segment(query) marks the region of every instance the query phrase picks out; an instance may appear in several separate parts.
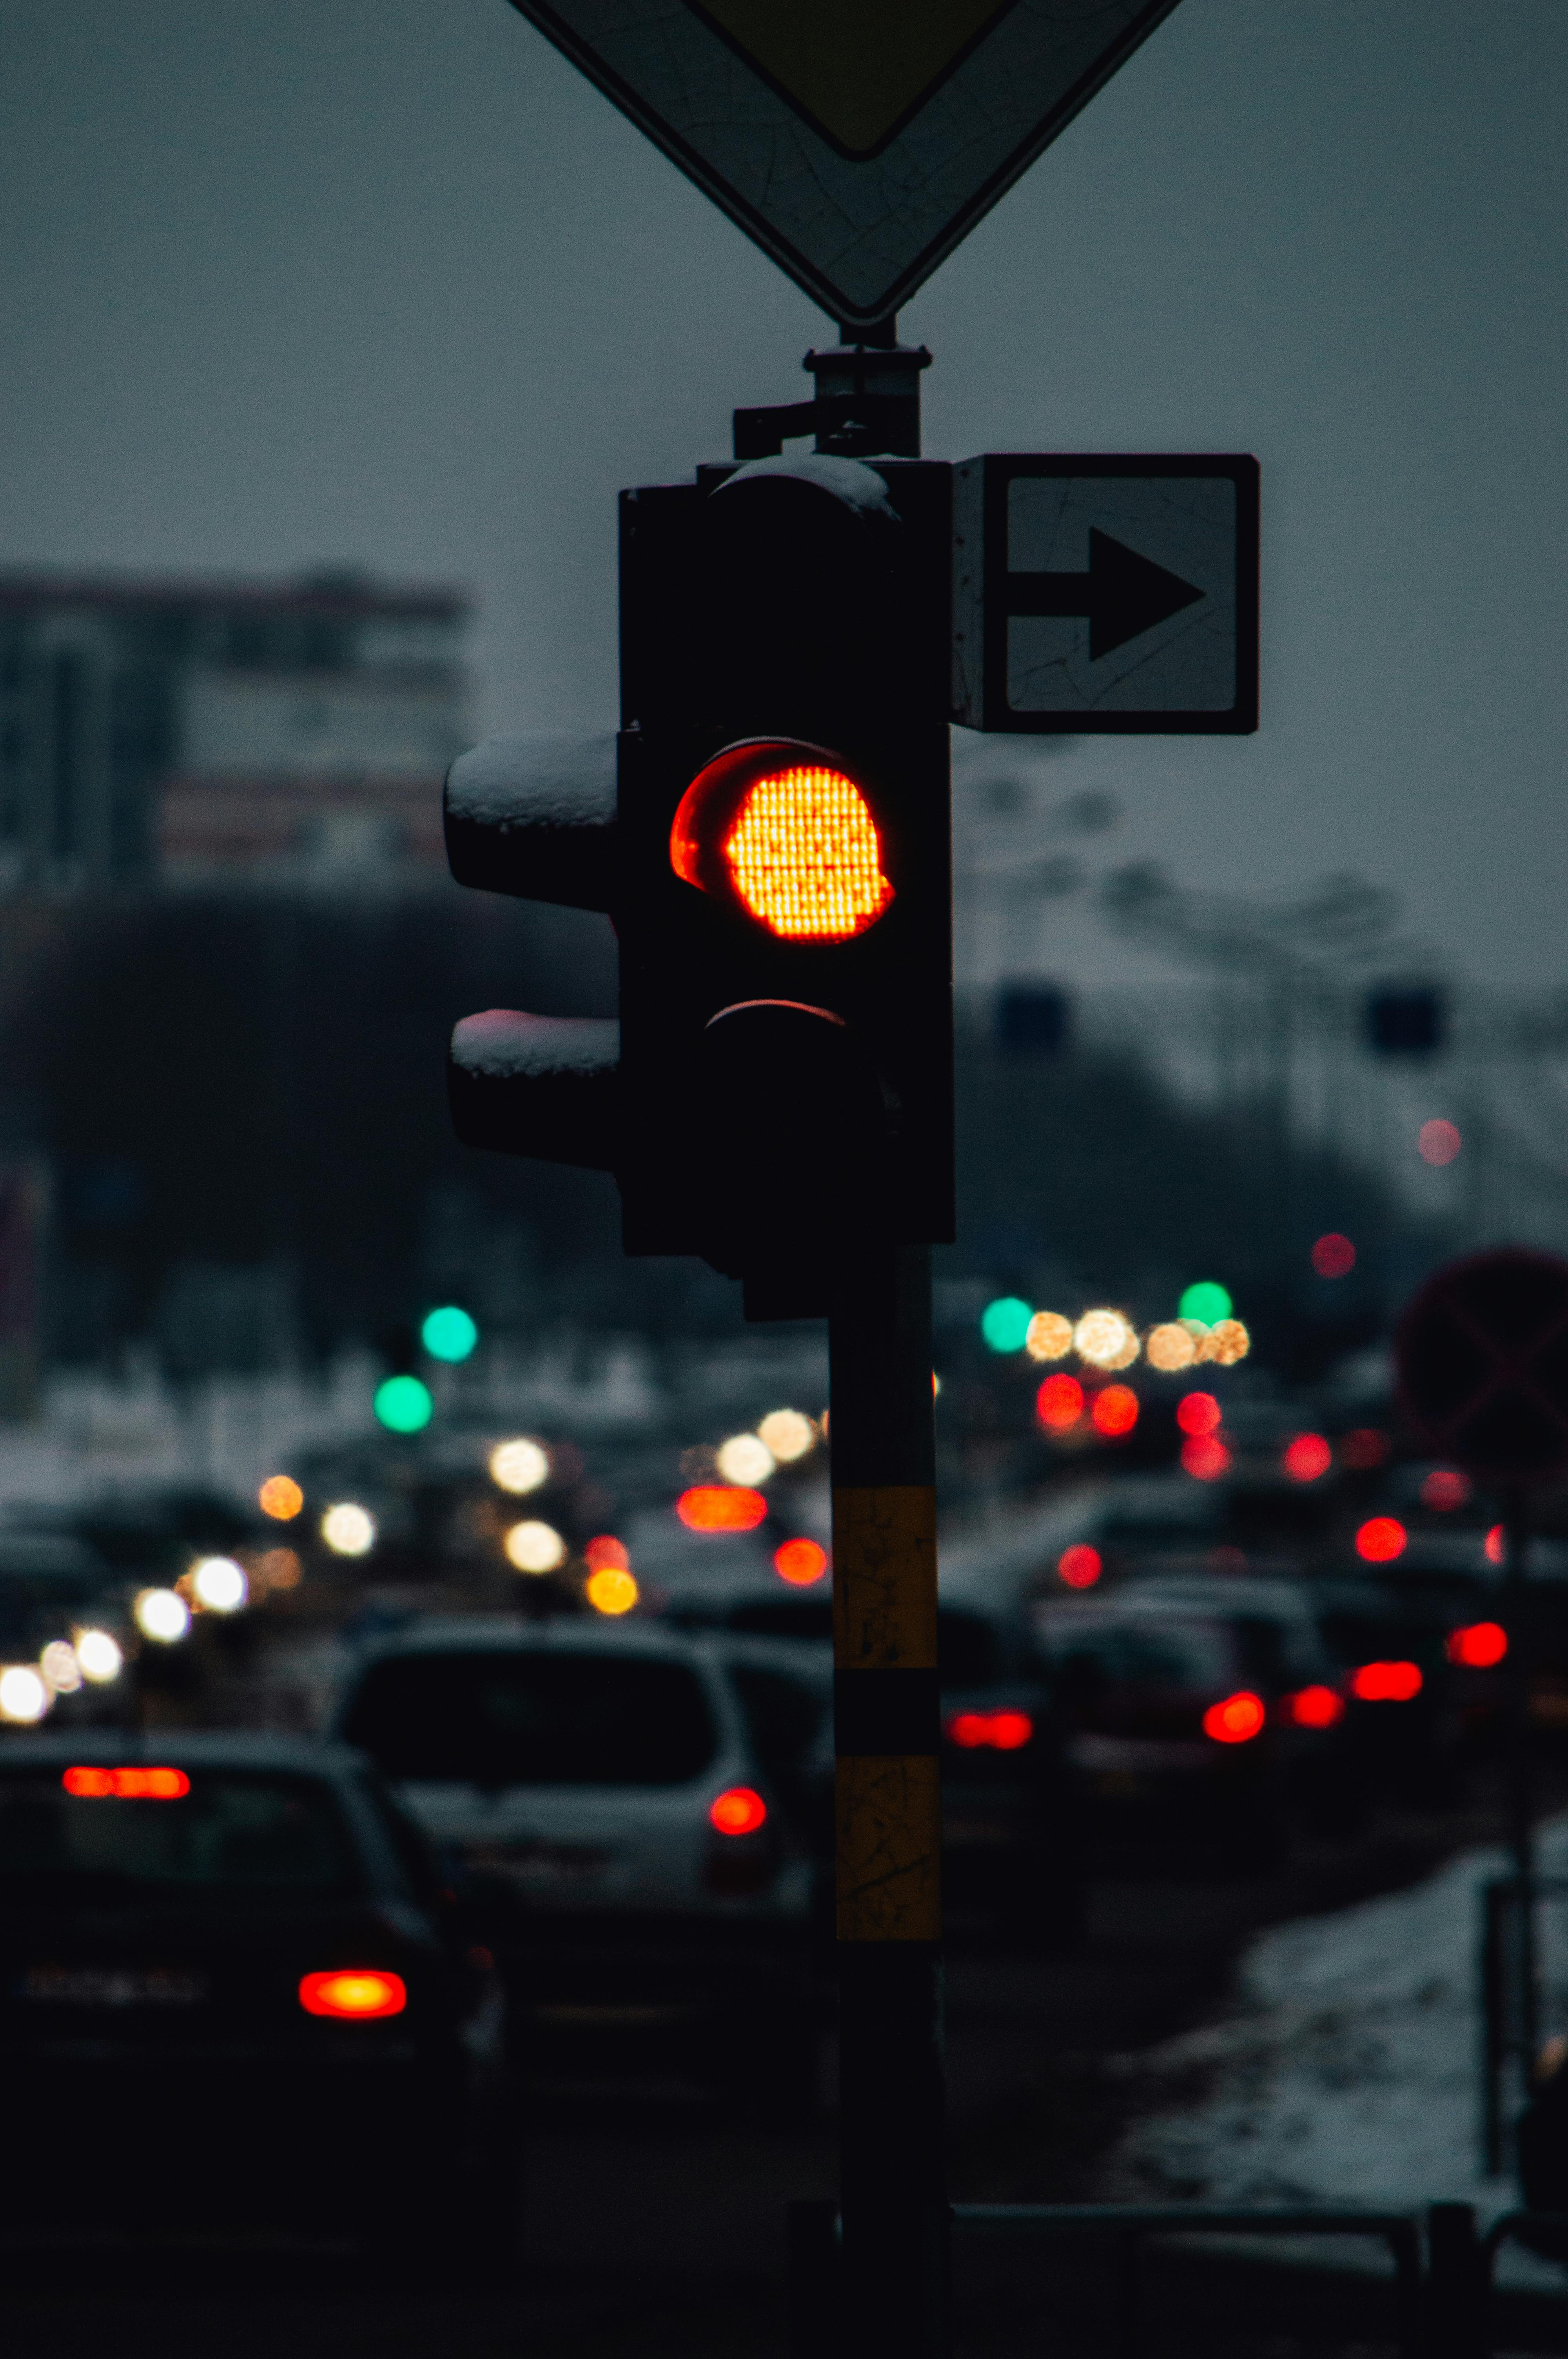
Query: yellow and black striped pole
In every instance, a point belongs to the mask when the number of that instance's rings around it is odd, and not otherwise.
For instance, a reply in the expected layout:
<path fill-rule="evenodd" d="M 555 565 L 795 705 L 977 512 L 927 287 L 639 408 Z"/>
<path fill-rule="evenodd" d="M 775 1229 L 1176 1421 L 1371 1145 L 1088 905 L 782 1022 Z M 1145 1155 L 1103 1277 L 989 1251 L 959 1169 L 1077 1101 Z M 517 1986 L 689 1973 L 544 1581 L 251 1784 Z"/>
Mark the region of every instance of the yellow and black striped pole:
<path fill-rule="evenodd" d="M 949 2345 L 941 1968 L 939 1723 L 936 1638 L 936 1563 L 929 1250 L 871 1246 L 838 1288 L 829 1324 L 834 1571 L 838 1951 L 840 2000 L 840 2178 L 847 2352 L 856 2359 L 940 2359 Z"/>

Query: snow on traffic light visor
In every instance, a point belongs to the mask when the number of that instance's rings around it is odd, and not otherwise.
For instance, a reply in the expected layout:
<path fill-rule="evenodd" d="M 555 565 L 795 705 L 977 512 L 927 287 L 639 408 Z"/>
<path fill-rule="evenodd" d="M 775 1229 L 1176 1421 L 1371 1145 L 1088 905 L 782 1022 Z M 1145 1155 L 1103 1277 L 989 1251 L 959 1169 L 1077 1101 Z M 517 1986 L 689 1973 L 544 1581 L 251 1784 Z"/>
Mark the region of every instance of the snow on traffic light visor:
<path fill-rule="evenodd" d="M 754 741 L 726 748 L 705 766 L 681 799 L 671 832 L 670 856 L 676 874 L 699 889 L 733 902 L 783 940 L 819 942 L 849 940 L 873 926 L 893 899 L 893 888 L 882 872 L 881 839 L 866 796 L 837 757 L 815 746 L 784 741 Z"/>

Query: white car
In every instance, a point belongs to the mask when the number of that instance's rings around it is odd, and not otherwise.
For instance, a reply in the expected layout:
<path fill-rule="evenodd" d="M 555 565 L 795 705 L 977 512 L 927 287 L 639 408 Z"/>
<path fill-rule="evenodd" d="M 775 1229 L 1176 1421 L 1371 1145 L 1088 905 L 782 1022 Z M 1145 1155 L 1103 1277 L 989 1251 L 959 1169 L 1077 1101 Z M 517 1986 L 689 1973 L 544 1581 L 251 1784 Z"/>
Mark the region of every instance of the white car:
<path fill-rule="evenodd" d="M 806 1840 L 766 1772 L 721 1648 L 662 1630 L 611 1628 L 571 1617 L 539 1624 L 476 1617 L 417 1622 L 366 1651 L 349 1681 L 337 1719 L 338 1734 L 371 1756 L 429 1837 L 464 1860 L 524 2026 L 551 2050 L 618 2043 L 680 2056 L 734 2093 L 797 2108 L 815 2086 L 820 2018 L 811 1964 L 812 1865 Z"/>

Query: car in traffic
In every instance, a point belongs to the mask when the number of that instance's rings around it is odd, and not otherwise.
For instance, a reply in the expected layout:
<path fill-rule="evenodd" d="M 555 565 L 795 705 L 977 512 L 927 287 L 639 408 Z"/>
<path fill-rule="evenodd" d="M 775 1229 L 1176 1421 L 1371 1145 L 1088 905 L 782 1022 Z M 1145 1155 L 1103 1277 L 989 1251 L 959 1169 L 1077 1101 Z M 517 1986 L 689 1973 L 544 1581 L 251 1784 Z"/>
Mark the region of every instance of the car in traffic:
<path fill-rule="evenodd" d="M 10 1736 L 0 1742 L 0 2067 L 19 2125 L 0 2154 L 7 2227 L 97 2212 L 140 2234 L 172 2226 L 250 2234 L 258 2222 L 353 2239 L 384 2259 L 504 2261 L 518 2227 L 519 2163 L 507 2073 L 505 2001 L 498 1975 L 425 1841 L 401 1814 L 362 1756 L 300 1740 L 214 1734 L 78 1731 Z"/>
<path fill-rule="evenodd" d="M 816 2087 L 823 2015 L 812 1956 L 813 1864 L 810 1842 L 794 1820 L 721 1647 L 667 1629 L 474 1616 L 417 1621 L 369 1648 L 348 1678 L 336 1722 L 340 1737 L 369 1754 L 434 1843 L 460 1854 L 483 1904 L 536 2071 L 581 2071 L 613 2051 L 624 2064 L 675 2063 L 744 2105 L 786 2114 L 807 2107 Z"/>

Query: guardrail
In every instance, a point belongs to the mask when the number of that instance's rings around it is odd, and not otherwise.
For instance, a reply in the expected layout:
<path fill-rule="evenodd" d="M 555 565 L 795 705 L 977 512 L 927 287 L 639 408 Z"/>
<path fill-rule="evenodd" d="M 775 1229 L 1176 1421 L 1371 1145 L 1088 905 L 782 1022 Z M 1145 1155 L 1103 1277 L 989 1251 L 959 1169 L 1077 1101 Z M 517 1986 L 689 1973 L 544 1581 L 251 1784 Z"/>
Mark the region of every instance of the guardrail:
<path fill-rule="evenodd" d="M 1438 2201 L 1419 2212 L 1302 2206 L 957 2204 L 950 2212 L 955 2238 L 1023 2243 L 1088 2234 L 1111 2239 L 1117 2254 L 1115 2316 L 1108 2320 L 1108 2351 L 1118 2359 L 1141 2359 L 1152 2321 L 1146 2319 L 1141 2260 L 1147 2239 L 1199 2236 L 1268 2238 L 1305 2234 L 1374 2240 L 1384 2245 L 1393 2262 L 1396 2344 L 1400 2359 L 1490 2359 L 1492 2281 L 1497 2251 L 1509 2238 L 1556 2237 L 1568 2253 L 1568 2218 L 1514 2211 L 1480 2234 L 1473 2205 Z M 842 2296 L 838 2213 L 831 2199 L 788 2206 L 790 2359 L 836 2359 Z"/>

